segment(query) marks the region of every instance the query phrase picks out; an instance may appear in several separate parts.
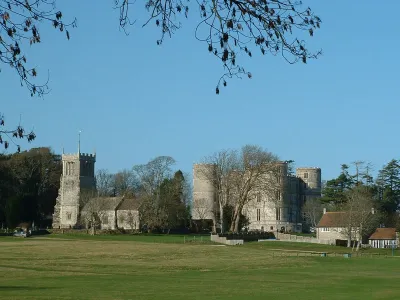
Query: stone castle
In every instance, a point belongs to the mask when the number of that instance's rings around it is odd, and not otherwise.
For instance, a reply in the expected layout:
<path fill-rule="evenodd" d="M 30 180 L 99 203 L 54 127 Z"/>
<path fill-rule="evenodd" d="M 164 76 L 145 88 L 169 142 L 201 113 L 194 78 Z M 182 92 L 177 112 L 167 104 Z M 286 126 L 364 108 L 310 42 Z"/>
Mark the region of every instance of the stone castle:
<path fill-rule="evenodd" d="M 96 190 L 95 169 L 96 155 L 94 154 L 80 153 L 80 146 L 78 146 L 78 153 L 74 154 L 66 154 L 62 153 L 62 174 L 60 180 L 60 187 L 54 210 L 52 228 L 72 228 L 78 225 L 81 207 L 80 206 L 80 195 L 83 190 Z"/>
<path fill-rule="evenodd" d="M 279 167 L 278 189 L 274 196 L 264 193 L 260 193 L 253 199 L 247 203 L 243 209 L 243 213 L 249 220 L 248 230 L 275 231 L 284 231 L 301 232 L 303 228 L 303 217 L 301 210 L 305 202 L 312 198 L 321 197 L 321 169 L 312 167 L 297 168 L 295 175 L 288 174 L 288 162 L 280 162 L 276 163 Z M 192 220 L 211 220 L 215 217 L 214 212 L 218 211 L 216 200 L 216 190 L 211 180 L 205 176 L 202 170 L 206 166 L 202 164 L 194 164 L 193 169 L 193 197 Z"/>

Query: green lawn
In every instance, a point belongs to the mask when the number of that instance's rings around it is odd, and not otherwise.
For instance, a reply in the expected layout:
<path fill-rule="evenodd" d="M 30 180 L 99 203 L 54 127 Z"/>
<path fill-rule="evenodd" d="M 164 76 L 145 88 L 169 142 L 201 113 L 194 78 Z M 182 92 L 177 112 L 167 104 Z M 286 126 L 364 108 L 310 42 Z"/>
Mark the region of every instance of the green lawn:
<path fill-rule="evenodd" d="M 381 256 L 344 258 L 340 256 L 336 257 L 321 257 L 310 252 L 344 253 L 348 250 L 344 248 L 300 243 L 272 242 L 252 243 L 241 246 L 217 246 L 209 242 L 202 241 L 183 243 L 183 236 L 95 236 L 52 235 L 25 239 L 0 236 L 0 299 L 186 299 L 379 299 L 399 299 L 400 257 L 389 257 L 389 250 L 377 251 L 364 251 L 363 253 L 380 253 Z"/>

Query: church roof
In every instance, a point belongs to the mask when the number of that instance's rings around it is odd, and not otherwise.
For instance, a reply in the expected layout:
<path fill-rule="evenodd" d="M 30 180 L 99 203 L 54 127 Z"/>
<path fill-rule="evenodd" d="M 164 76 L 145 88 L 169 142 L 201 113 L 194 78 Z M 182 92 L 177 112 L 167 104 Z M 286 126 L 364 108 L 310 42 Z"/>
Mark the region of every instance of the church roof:
<path fill-rule="evenodd" d="M 96 198 L 91 198 L 85 205 L 83 208 L 83 211 L 102 210 L 116 210 L 117 207 L 121 202 L 123 198 L 121 197 L 94 197 Z"/>
<path fill-rule="evenodd" d="M 133 198 L 126 198 L 125 200 L 124 198 L 120 204 L 117 209 L 120 210 L 138 210 L 140 206 L 141 202 L 139 199 Z"/>

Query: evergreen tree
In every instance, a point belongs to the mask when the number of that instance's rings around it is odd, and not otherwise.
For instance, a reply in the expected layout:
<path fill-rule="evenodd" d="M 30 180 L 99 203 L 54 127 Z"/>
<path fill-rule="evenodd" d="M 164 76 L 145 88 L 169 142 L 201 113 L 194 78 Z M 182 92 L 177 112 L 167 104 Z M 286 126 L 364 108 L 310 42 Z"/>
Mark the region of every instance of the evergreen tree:
<path fill-rule="evenodd" d="M 353 188 L 355 183 L 354 182 L 353 176 L 350 175 L 348 171 L 349 167 L 345 164 L 342 164 L 341 169 L 341 174 L 337 178 L 327 181 L 325 186 L 323 190 L 323 196 L 321 200 L 324 203 L 328 203 L 334 205 L 340 205 L 346 201 L 345 192 Z"/>
<path fill-rule="evenodd" d="M 398 208 L 400 203 L 400 164 L 398 160 L 393 159 L 380 170 L 376 181 L 377 195 L 377 200 L 379 201 L 382 211 L 387 214 L 388 217 L 393 216 Z"/>

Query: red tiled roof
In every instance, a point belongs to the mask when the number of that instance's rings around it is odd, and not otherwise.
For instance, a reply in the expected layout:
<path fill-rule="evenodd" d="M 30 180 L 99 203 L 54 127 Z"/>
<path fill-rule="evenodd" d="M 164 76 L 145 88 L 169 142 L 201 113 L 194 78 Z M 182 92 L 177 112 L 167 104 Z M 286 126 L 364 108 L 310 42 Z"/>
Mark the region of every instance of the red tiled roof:
<path fill-rule="evenodd" d="M 346 212 L 326 212 L 322 217 L 317 226 L 318 227 L 344 227 L 345 222 L 346 218 Z"/>
<path fill-rule="evenodd" d="M 379 240 L 383 239 L 388 240 L 396 239 L 396 228 L 377 228 L 375 232 L 368 238 L 371 240 Z"/>

